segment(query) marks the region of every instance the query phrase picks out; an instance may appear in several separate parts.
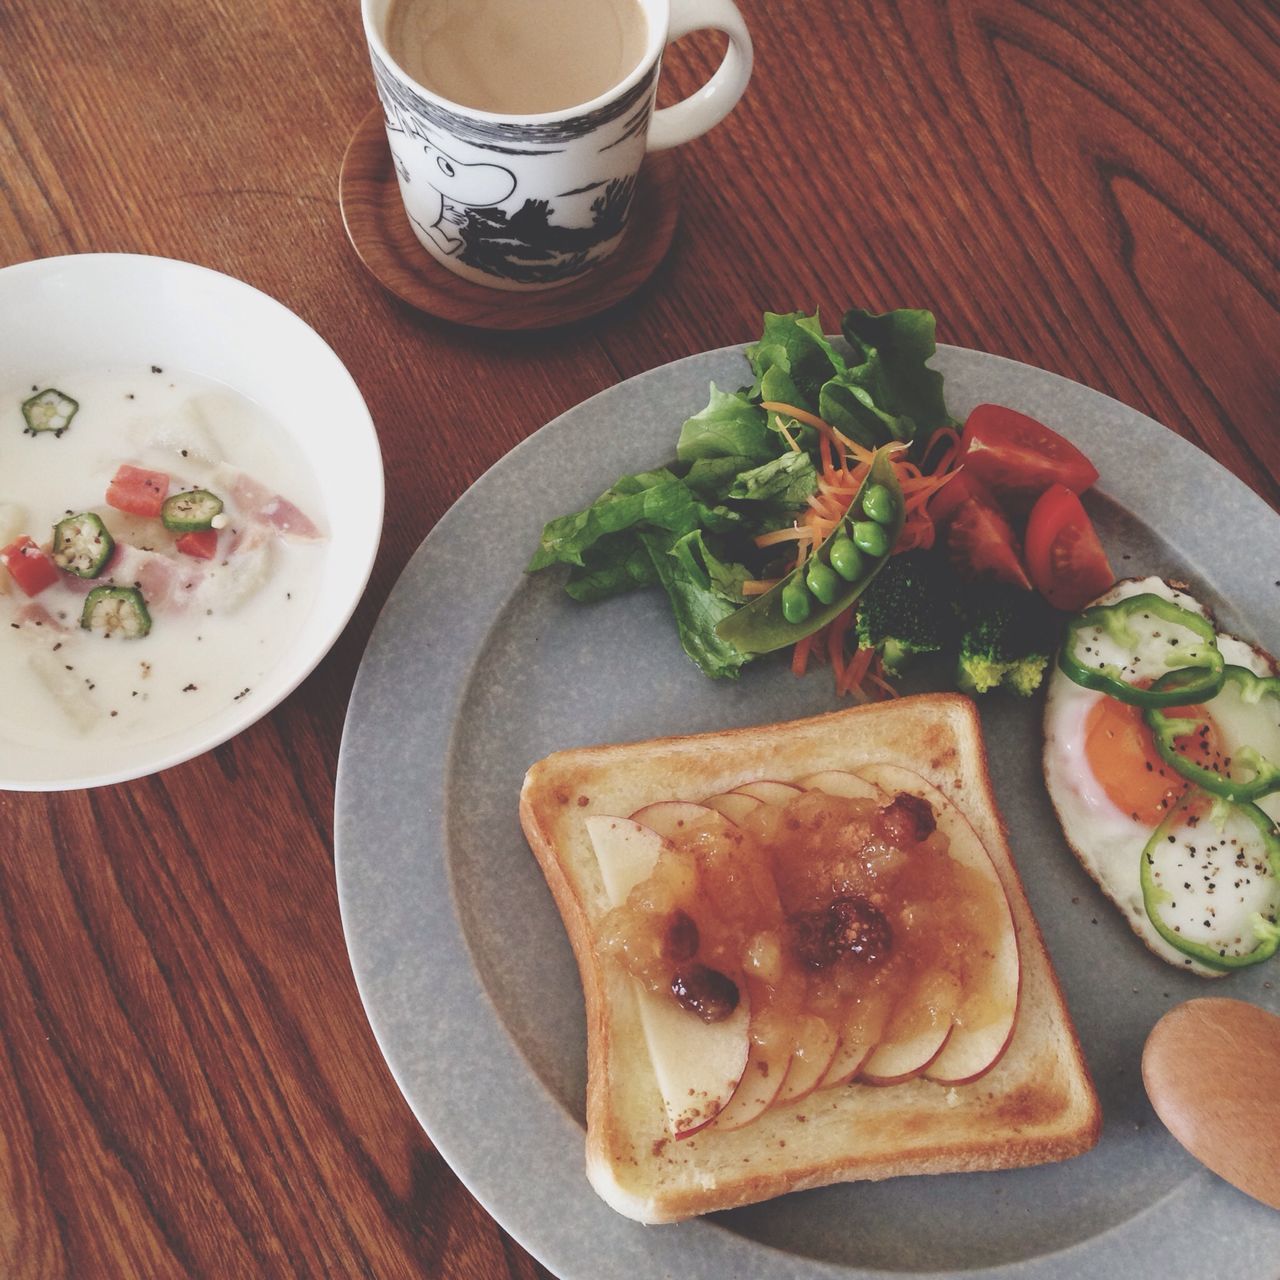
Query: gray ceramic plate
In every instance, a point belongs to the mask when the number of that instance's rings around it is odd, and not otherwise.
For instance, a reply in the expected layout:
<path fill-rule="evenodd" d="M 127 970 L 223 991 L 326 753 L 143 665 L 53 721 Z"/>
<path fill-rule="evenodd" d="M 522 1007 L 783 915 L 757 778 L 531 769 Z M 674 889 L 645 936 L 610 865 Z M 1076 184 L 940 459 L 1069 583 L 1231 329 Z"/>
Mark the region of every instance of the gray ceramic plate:
<path fill-rule="evenodd" d="M 433 530 L 405 570 L 374 631 L 351 701 L 338 774 L 336 824 L 338 889 L 353 968 L 372 1027 L 399 1086 L 432 1140 L 478 1199 L 517 1240 L 564 1280 L 837 1277 L 972 1273 L 1046 1279 L 1110 1275 L 1152 1280 L 1218 1274 L 1273 1275 L 1280 1250 L 1280 1218 L 1200 1169 L 1157 1122 L 1140 1085 L 1139 1052 L 1152 1023 L 1169 1007 L 1211 987 L 1150 957 L 1064 847 L 1038 772 L 1038 704 L 993 697 L 982 706 L 995 783 L 1032 905 L 1043 929 L 1101 1095 L 1105 1120 L 1099 1147 L 1074 1161 L 1022 1171 L 903 1179 L 822 1189 L 676 1227 L 644 1228 L 616 1215 L 594 1196 L 583 1175 L 585 1030 L 578 975 L 558 915 L 517 823 L 517 793 L 527 765 L 556 748 L 789 719 L 829 709 L 833 698 L 825 672 L 796 681 L 781 663 L 759 663 L 736 683 L 709 682 L 681 655 L 663 599 L 657 591 L 589 607 L 573 605 L 554 573 L 528 578 L 521 573 L 546 518 L 584 505 L 618 476 L 670 458 L 680 421 L 704 404 L 710 379 L 732 388 L 749 377 L 739 348 L 726 348 L 660 368 L 602 393 L 537 432 L 480 479 Z M 1003 359 L 955 348 L 939 352 L 950 410 L 959 416 L 984 399 L 1015 406 L 1060 429 L 1088 452 L 1104 478 L 1088 502 L 1119 571 L 1188 577 L 1228 626 L 1274 650 L 1280 646 L 1280 518 L 1222 467 L 1148 418 L 1083 386 Z M 1273 1009 L 1280 1007 L 1280 963 L 1211 986 Z"/>

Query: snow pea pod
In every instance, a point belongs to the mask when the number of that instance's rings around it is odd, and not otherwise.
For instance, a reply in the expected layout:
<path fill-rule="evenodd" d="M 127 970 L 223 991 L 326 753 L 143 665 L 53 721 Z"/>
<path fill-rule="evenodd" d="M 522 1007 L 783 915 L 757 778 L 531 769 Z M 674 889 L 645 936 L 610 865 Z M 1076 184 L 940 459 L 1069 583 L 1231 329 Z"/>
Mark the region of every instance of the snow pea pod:
<path fill-rule="evenodd" d="M 886 446 L 875 453 L 867 476 L 845 515 L 830 536 L 818 547 L 808 563 L 798 567 L 770 589 L 721 621 L 716 628 L 717 635 L 744 653 L 762 654 L 786 647 L 824 627 L 852 604 L 888 558 L 904 523 L 903 498 L 889 457 L 896 446 Z M 831 547 L 839 540 L 851 540 L 853 524 L 862 518 L 862 503 L 867 489 L 876 484 L 887 490 L 893 503 L 889 518 L 882 526 L 887 539 L 884 554 L 863 556 L 863 572 L 852 581 L 838 580 L 838 588 L 828 604 L 815 599 L 804 621 L 788 621 L 787 611 L 796 616 L 795 608 L 784 612 L 784 594 L 793 601 L 797 588 L 807 592 L 806 575 L 813 561 L 831 568 Z"/>

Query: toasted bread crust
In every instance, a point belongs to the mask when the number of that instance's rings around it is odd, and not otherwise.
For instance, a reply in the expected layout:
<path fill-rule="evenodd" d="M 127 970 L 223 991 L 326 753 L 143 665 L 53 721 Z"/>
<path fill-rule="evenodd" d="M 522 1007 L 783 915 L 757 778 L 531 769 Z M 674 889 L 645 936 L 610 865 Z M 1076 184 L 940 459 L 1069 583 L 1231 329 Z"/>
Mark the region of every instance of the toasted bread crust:
<path fill-rule="evenodd" d="M 1069 1158 L 1094 1146 L 1101 1125 L 1098 1104 L 1061 992 L 1010 854 L 1003 825 L 993 799 L 976 711 L 968 698 L 943 694 L 906 698 L 788 723 L 560 752 L 531 767 L 520 798 L 520 820 L 561 912 L 581 972 L 588 1023 L 587 1168 L 594 1187 L 615 1209 L 644 1222 L 671 1221 L 838 1181 L 927 1173 L 1007 1168 Z M 967 816 L 994 863 L 1013 910 L 1022 966 L 1022 996 L 1014 1035 L 1003 1057 L 990 1072 L 970 1084 L 946 1086 L 919 1079 L 885 1088 L 862 1084 L 824 1090 L 768 1112 L 740 1130 L 718 1133 L 714 1125 L 685 1140 L 670 1139 L 626 973 L 601 961 L 594 933 L 609 904 L 583 819 L 594 814 L 624 816 L 657 799 L 698 799 L 761 777 L 788 780 L 827 769 L 853 769 L 873 763 L 899 763 L 940 788 Z"/>

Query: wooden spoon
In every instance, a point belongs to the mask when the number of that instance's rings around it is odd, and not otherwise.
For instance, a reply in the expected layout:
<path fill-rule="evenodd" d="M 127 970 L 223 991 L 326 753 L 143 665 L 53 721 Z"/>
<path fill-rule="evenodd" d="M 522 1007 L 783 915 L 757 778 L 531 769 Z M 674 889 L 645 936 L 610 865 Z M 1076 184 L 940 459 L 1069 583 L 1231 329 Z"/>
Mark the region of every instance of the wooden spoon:
<path fill-rule="evenodd" d="M 1198 997 L 1172 1009 L 1159 1020 L 1147 1039 L 1142 1058 L 1143 1082 L 1156 1112 L 1175 1138 L 1204 1165 L 1239 1189 L 1277 1210 L 1280 1204 L 1280 1017 L 1237 999 Z"/>

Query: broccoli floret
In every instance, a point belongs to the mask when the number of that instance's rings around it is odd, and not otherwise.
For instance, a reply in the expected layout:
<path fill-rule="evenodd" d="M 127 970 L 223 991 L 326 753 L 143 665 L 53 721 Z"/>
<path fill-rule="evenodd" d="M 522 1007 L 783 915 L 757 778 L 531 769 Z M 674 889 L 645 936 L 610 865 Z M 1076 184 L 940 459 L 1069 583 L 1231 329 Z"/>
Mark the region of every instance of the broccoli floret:
<path fill-rule="evenodd" d="M 1038 594 L 997 583 L 966 586 L 958 607 L 960 622 L 960 647 L 957 670 L 957 685 L 964 692 L 982 693 L 1003 686 L 1022 696 L 1028 696 L 1040 686 L 1056 642 L 1055 614 Z"/>
<path fill-rule="evenodd" d="M 913 550 L 891 557 L 860 597 L 856 621 L 856 630 L 859 647 L 877 649 L 887 673 L 898 675 L 919 655 L 941 652 L 955 642 L 955 576 L 945 560 L 933 551 Z"/>

